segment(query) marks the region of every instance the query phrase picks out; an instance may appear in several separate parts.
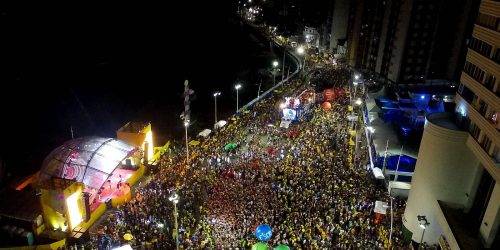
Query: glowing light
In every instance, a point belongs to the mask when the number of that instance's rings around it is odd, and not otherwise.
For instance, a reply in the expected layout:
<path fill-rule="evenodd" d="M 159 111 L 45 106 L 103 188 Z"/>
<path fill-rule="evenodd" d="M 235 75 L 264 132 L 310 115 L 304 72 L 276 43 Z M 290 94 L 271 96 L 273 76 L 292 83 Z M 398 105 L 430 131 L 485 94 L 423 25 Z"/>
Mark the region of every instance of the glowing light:
<path fill-rule="evenodd" d="M 133 248 L 128 244 L 126 245 L 114 248 L 111 250 L 133 250 Z"/>
<path fill-rule="evenodd" d="M 147 148 L 148 146 L 147 150 L 148 150 L 147 160 L 151 159 L 154 155 L 154 151 L 153 138 L 152 131 L 148 131 L 146 134 L 146 137 L 143 144 L 143 150 L 146 151 L 146 144 L 147 142 Z"/>
<path fill-rule="evenodd" d="M 273 61 L 272 65 L 273 63 L 273 67 L 277 67 L 278 65 L 278 61 L 274 60 L 276 61 Z"/>
<path fill-rule="evenodd" d="M 222 94 L 221 93 L 221 92 L 216 92 L 212 95 L 215 97 L 216 97 Z"/>
<path fill-rule="evenodd" d="M 425 97 L 424 95 L 421 95 L 421 98 L 422 100 L 426 98 Z"/>
<path fill-rule="evenodd" d="M 424 229 L 427 227 L 423 224 L 420 224 L 420 226 L 423 230 Z"/>
<path fill-rule="evenodd" d="M 237 84 L 235 87 L 236 90 L 240 89 L 242 87 L 241 84 Z"/>
<path fill-rule="evenodd" d="M 297 53 L 302 54 L 305 52 L 304 48 L 302 47 L 298 47 L 297 49 Z"/>
<path fill-rule="evenodd" d="M 362 104 L 362 100 L 358 98 L 355 102 L 356 105 L 361 105 Z"/>
<path fill-rule="evenodd" d="M 68 208 L 70 230 L 74 229 L 81 221 L 82 223 L 82 215 L 79 208 L 78 204 L 79 196 L 80 192 L 78 192 L 71 194 L 66 200 L 67 210 Z"/>
<path fill-rule="evenodd" d="M 185 121 L 184 124 L 185 127 L 188 127 L 189 125 L 189 121 Z"/>
<path fill-rule="evenodd" d="M 357 80 L 361 77 L 357 74 L 354 76 L 356 80 Z"/>
<path fill-rule="evenodd" d="M 168 199 L 175 204 L 177 204 L 178 203 L 180 198 L 178 194 L 174 192 Z"/>

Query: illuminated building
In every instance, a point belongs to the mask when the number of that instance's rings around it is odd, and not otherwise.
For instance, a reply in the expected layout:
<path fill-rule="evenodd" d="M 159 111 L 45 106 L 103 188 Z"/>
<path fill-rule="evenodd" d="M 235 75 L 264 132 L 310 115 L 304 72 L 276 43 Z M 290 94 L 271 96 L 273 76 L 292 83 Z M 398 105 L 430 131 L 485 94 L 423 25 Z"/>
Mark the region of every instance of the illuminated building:
<path fill-rule="evenodd" d="M 415 242 L 419 242 L 422 231 L 416 216 L 426 216 L 430 224 L 426 228 L 423 242 L 443 244 L 446 240 L 451 249 L 479 249 L 483 248 L 500 249 L 500 137 L 498 117 L 500 110 L 500 1 L 482 0 L 469 44 L 465 64 L 463 68 L 456 99 L 456 111 L 454 115 L 438 114 L 428 115 L 411 189 L 403 220 L 406 234 Z"/>

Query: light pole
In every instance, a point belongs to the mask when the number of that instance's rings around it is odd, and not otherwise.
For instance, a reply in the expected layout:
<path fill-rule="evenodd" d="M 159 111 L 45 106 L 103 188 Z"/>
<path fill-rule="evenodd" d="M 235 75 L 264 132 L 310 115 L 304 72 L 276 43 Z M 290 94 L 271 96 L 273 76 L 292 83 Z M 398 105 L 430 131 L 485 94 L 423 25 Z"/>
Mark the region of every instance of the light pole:
<path fill-rule="evenodd" d="M 285 65 L 286 46 L 285 44 L 283 47 L 284 51 L 282 65 L 283 63 L 282 70 L 282 77 L 281 81 L 285 80 L 284 79 Z"/>
<path fill-rule="evenodd" d="M 235 86 L 237 98 L 236 105 L 236 113 L 238 113 L 239 107 L 239 89 L 241 88 L 241 84 L 238 84 Z"/>
<path fill-rule="evenodd" d="M 423 230 L 418 250 L 422 249 L 422 244 L 425 232 L 426 227 L 431 224 L 427 221 L 426 216 L 417 215 L 417 218 L 420 224 L 420 226 Z"/>
<path fill-rule="evenodd" d="M 260 98 L 260 93 L 261 89 L 262 79 L 260 79 L 260 81 L 258 89 L 258 94 L 257 98 Z"/>
<path fill-rule="evenodd" d="M 188 138 L 188 130 L 189 122 L 191 121 L 187 120 L 185 122 L 184 120 L 185 132 L 186 148 L 186 162 L 189 163 L 189 155 Z"/>
<path fill-rule="evenodd" d="M 178 214 L 176 205 L 179 201 L 179 196 L 177 193 L 173 192 L 168 199 L 174 204 L 174 224 L 176 231 L 176 239 L 175 237 L 176 243 L 176 250 L 179 250 L 179 246 L 178 233 L 179 235 L 178 228 Z"/>
<path fill-rule="evenodd" d="M 390 228 L 389 243 L 389 247 L 392 247 L 392 241 L 393 225 L 393 197 L 389 194 L 390 201 L 391 217 Z"/>
<path fill-rule="evenodd" d="M 217 123 L 217 96 L 221 95 L 221 92 L 216 92 L 212 95 L 214 96 L 215 104 L 215 110 L 214 114 L 215 118 L 214 129 Z"/>
<path fill-rule="evenodd" d="M 304 59 L 302 67 L 304 71 L 305 70 L 306 60 L 307 54 L 304 48 L 303 47 L 299 47 L 298 49 L 297 47 L 297 53 L 301 55 L 304 54 Z"/>
<path fill-rule="evenodd" d="M 273 61 L 273 85 L 275 85 L 275 78 L 276 72 L 276 68 L 278 65 L 278 61 L 274 60 L 276 61 Z"/>

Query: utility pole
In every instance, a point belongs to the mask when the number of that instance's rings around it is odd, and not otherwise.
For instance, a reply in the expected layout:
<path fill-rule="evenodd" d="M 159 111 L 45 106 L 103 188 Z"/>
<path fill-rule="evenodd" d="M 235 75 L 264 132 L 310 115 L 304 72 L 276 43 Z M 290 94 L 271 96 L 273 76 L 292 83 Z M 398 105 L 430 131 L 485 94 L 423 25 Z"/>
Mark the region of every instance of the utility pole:
<path fill-rule="evenodd" d="M 402 145 L 400 152 L 396 168 L 395 173 L 394 181 L 397 181 L 398 177 L 398 172 L 400 161 L 402 154 L 404 145 L 403 147 Z"/>
<path fill-rule="evenodd" d="M 384 158 L 382 172 L 384 174 L 384 178 L 385 176 L 386 167 L 388 148 L 389 144 L 389 140 L 387 140 L 386 145 L 384 156 Z"/>

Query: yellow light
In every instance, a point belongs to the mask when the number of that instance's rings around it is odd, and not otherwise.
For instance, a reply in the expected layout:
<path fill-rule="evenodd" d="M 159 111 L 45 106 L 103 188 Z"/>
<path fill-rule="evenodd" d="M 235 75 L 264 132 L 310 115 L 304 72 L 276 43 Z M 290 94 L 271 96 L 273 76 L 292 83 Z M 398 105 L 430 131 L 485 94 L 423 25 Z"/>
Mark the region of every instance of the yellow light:
<path fill-rule="evenodd" d="M 144 152 L 146 150 L 145 145 L 146 147 L 146 141 L 148 145 L 148 151 L 147 160 L 149 160 L 154 156 L 154 152 L 153 137 L 152 132 L 151 130 L 146 133 L 146 137 L 143 144 L 143 148 Z"/>
<path fill-rule="evenodd" d="M 79 196 L 79 192 L 70 195 L 66 200 L 67 207 L 68 209 L 70 230 L 74 229 L 82 220 L 82 215 L 79 208 L 78 203 Z"/>

